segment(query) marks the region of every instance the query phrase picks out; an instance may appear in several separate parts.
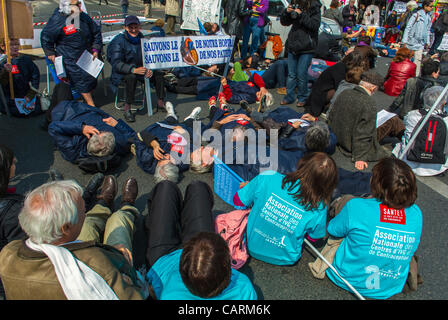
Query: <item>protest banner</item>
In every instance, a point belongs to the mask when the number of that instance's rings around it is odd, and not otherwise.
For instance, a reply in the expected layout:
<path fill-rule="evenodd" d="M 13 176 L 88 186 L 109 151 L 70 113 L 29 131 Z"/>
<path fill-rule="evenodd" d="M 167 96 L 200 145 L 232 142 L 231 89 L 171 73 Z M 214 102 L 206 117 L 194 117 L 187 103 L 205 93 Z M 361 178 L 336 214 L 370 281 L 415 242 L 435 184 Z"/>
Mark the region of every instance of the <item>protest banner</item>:
<path fill-rule="evenodd" d="M 142 51 L 145 68 L 153 70 L 158 69 L 216 64 L 223 64 L 229 61 L 233 49 L 234 36 L 182 36 L 180 37 L 156 37 L 148 39 L 142 39 Z"/>
<path fill-rule="evenodd" d="M 142 39 L 142 54 L 144 67 L 151 70 L 193 66 L 197 67 L 201 65 L 224 64 L 229 63 L 232 52 L 235 36 L 182 36 L 178 37 L 155 37 L 147 39 Z M 146 100 L 148 108 L 148 115 L 152 116 L 152 106 L 149 85 L 149 81 L 145 81 Z"/>
<path fill-rule="evenodd" d="M 199 0 L 201 1 L 193 0 L 183 0 L 182 20 L 183 22 L 180 28 L 186 30 L 192 30 L 199 31 L 198 19 L 203 23 L 207 22 L 219 24 L 220 20 L 220 16 L 221 0 Z"/>
<path fill-rule="evenodd" d="M 217 157 L 213 155 L 214 159 L 214 192 L 224 201 L 228 204 L 233 206 L 237 209 L 245 209 L 245 207 L 238 207 L 233 204 L 233 198 L 240 188 L 240 183 L 245 181 L 234 172 L 223 162 Z"/>

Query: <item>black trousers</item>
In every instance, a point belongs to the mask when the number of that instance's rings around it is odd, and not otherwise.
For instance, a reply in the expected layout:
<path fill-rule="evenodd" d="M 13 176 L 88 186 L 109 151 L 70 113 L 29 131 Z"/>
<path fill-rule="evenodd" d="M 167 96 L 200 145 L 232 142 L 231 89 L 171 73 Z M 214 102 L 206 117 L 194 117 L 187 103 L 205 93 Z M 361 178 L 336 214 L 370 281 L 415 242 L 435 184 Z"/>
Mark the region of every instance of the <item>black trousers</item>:
<path fill-rule="evenodd" d="M 174 183 L 170 181 L 162 181 L 156 185 L 149 195 L 148 204 L 148 214 L 145 220 L 145 228 L 148 236 L 147 240 L 146 263 L 149 269 L 161 257 L 178 249 L 185 243 L 195 235 L 200 232 L 215 232 L 212 212 L 213 204 L 213 194 L 208 184 L 201 181 L 194 181 L 187 186 L 184 199 L 178 186 Z"/>
<path fill-rule="evenodd" d="M 144 77 L 140 75 L 136 75 L 131 73 L 124 76 L 126 96 L 125 102 L 128 104 L 133 104 L 134 102 L 136 87 L 138 81 L 142 83 L 144 82 Z M 150 82 L 154 84 L 157 98 L 163 100 L 165 97 L 164 74 L 161 70 L 154 70 L 153 75 L 150 79 Z"/>
<path fill-rule="evenodd" d="M 46 112 L 46 118 L 49 124 L 51 121 L 51 113 L 54 108 L 61 102 L 67 100 L 73 100 L 72 90 L 71 89 L 70 85 L 67 84 L 63 82 L 60 82 L 55 86 L 50 100 L 50 104 L 49 108 Z"/>
<path fill-rule="evenodd" d="M 197 77 L 190 77 L 188 78 L 182 78 L 178 79 L 177 84 L 175 87 L 175 91 L 178 93 L 186 94 L 190 94 L 197 95 L 197 84 L 198 82 Z"/>

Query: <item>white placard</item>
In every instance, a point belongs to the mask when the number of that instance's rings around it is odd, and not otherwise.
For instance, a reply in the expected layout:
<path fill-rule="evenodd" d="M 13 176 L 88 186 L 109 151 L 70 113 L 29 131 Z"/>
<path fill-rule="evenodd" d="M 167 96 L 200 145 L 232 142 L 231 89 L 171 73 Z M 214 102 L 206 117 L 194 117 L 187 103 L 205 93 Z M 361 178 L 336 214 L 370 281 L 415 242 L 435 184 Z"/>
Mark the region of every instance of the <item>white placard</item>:
<path fill-rule="evenodd" d="M 378 128 L 383 124 L 390 119 L 395 116 L 397 116 L 397 114 L 389 112 L 384 109 L 377 113 L 376 127 Z"/>
<path fill-rule="evenodd" d="M 442 51 L 448 51 L 448 33 L 445 33 L 440 44 L 437 49 L 437 50 Z"/>
<path fill-rule="evenodd" d="M 156 37 L 149 39 L 142 39 L 142 51 L 145 68 L 152 69 L 159 69 L 179 67 L 195 66 L 227 63 L 231 56 L 234 40 L 234 36 L 184 36 L 180 37 Z"/>
<path fill-rule="evenodd" d="M 82 69 L 94 77 L 97 78 L 102 69 L 104 65 L 102 61 L 97 58 L 93 60 L 93 55 L 91 54 L 86 50 L 85 50 L 78 60 L 77 65 Z"/>
<path fill-rule="evenodd" d="M 199 31 L 198 21 L 198 17 L 202 24 L 206 22 L 215 23 L 219 24 L 221 0 L 184 0 L 183 3 L 182 18 L 183 22 L 180 28 L 186 30 L 192 30 Z"/>

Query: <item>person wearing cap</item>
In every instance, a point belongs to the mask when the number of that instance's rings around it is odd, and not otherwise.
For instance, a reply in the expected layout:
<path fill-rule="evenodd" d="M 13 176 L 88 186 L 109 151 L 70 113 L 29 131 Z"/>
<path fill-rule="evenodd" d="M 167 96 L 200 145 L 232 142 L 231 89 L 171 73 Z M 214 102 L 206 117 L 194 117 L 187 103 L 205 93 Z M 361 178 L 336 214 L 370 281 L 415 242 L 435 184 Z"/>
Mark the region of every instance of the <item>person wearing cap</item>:
<path fill-rule="evenodd" d="M 377 128 L 377 112 L 376 103 L 372 96 L 384 82 L 384 78 L 375 71 L 370 70 L 363 73 L 359 85 L 352 89 L 344 90 L 335 101 L 333 107 L 332 111 L 329 115 L 329 126 L 336 135 L 341 152 L 345 155 L 350 156 L 355 165 L 356 170 L 365 170 L 368 166 L 367 161 L 377 161 L 386 156 L 390 156 L 390 152 L 381 146 L 379 142 L 389 135 L 399 137 L 404 133 L 404 124 L 396 115 Z"/>
<path fill-rule="evenodd" d="M 134 102 L 135 93 L 137 81 L 143 82 L 145 78 L 151 78 L 151 82 L 154 83 L 158 100 L 157 103 L 158 107 L 164 108 L 165 89 L 164 86 L 163 72 L 158 70 L 153 71 L 148 69 L 143 66 L 143 60 L 141 46 L 141 40 L 144 36 L 141 32 L 141 25 L 139 19 L 133 15 L 128 15 L 125 20 L 124 32 L 119 34 L 112 40 L 107 49 L 107 59 L 112 67 L 112 73 L 110 79 L 110 86 L 112 91 L 116 94 L 121 81 L 125 81 L 126 99 L 124 106 L 124 117 L 127 122 L 135 122 L 135 117 L 130 108 Z"/>

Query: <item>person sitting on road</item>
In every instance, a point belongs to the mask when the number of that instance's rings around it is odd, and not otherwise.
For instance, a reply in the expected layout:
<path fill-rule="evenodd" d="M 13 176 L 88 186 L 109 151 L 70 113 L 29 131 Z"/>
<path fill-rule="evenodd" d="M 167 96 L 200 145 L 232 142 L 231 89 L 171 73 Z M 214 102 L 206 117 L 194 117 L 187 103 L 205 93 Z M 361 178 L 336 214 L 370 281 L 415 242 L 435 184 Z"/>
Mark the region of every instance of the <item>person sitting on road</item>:
<path fill-rule="evenodd" d="M 214 201 L 213 192 L 207 184 L 201 181 L 194 181 L 187 186 L 184 198 L 177 185 L 169 181 L 164 181 L 157 184 L 152 191 L 148 200 L 148 209 L 149 213 L 146 217 L 145 226 L 148 235 L 146 257 L 147 264 L 150 268 L 146 277 L 152 289 L 154 298 L 161 300 L 201 300 L 205 299 L 216 300 L 257 300 L 257 295 L 251 282 L 247 276 L 231 267 L 231 258 L 228 245 L 215 231 L 212 210 Z"/>
<path fill-rule="evenodd" d="M 0 274 L 8 300 L 25 300 L 30 299 L 53 300 L 61 299 L 76 300 L 124 300 L 131 299 L 140 300 L 148 298 L 148 290 L 147 286 L 132 265 L 132 233 L 134 229 L 134 220 L 140 212 L 133 206 L 138 193 L 137 180 L 130 178 L 124 182 L 120 210 L 114 212 L 113 205 L 117 190 L 116 179 L 112 176 L 107 176 L 101 188 L 96 206 L 86 214 L 81 188 L 76 182 L 68 180 L 49 182 L 35 189 L 27 195 L 23 208 L 19 215 L 20 225 L 28 236 L 27 240 L 14 240 L 4 247 L 0 254 Z"/>
<path fill-rule="evenodd" d="M 38 89 L 40 81 L 40 73 L 38 68 L 29 56 L 19 54 L 19 39 L 10 39 L 10 51 L 11 63 L 0 62 L 0 83 L 8 106 L 4 106 L 3 102 L 0 103 L 0 112 L 7 115 L 7 107 L 13 116 L 22 117 L 30 115 L 39 115 L 42 111 L 40 98 L 36 95 L 36 91 L 31 88 Z M 6 48 L 4 38 L 0 42 L 0 54 L 6 54 Z M 12 99 L 10 88 L 10 74 L 12 74 L 12 78 L 14 91 L 13 94 L 15 99 Z M 20 102 L 23 102 L 19 108 Z"/>
<path fill-rule="evenodd" d="M 404 131 L 404 123 L 397 117 L 393 117 L 377 128 L 377 112 L 376 103 L 371 96 L 382 86 L 384 80 L 382 76 L 373 71 L 367 71 L 362 74 L 360 84 L 353 89 L 349 89 L 342 92 L 335 101 L 329 117 L 329 126 L 336 135 L 338 143 L 343 154 L 350 156 L 355 165 L 356 170 L 365 170 L 368 166 L 367 161 L 377 161 L 391 153 L 378 143 L 388 136 L 397 137 L 401 138 Z"/>
<path fill-rule="evenodd" d="M 402 90 L 406 83 L 408 79 L 416 76 L 416 64 L 409 60 L 414 56 L 414 52 L 405 47 L 398 50 L 389 67 L 388 72 L 385 78 L 384 89 L 384 93 L 391 96 L 398 96 Z"/>
<path fill-rule="evenodd" d="M 144 37 L 141 31 L 141 25 L 139 19 L 135 16 L 130 15 L 126 17 L 125 21 L 124 32 L 116 36 L 107 47 L 107 59 L 112 66 L 111 83 L 111 89 L 115 94 L 122 80 L 124 80 L 126 85 L 126 100 L 123 108 L 124 112 L 124 117 L 127 122 L 135 122 L 135 117 L 131 109 L 134 102 L 137 81 L 143 82 L 145 78 L 151 78 L 151 82 L 155 84 L 157 99 L 157 106 L 164 109 L 164 100 L 166 96 L 164 82 L 164 73 L 159 70 L 153 70 L 146 69 L 143 65 L 141 41 Z"/>
<path fill-rule="evenodd" d="M 96 157 L 102 157 L 114 154 L 121 156 L 130 153 L 130 144 L 129 139 L 135 136 L 136 132 L 121 119 L 117 120 L 105 112 L 98 108 L 92 107 L 84 103 L 71 100 L 64 100 L 56 103 L 51 112 L 51 121 L 48 127 L 49 134 L 53 138 L 57 148 L 65 160 L 76 164 L 78 160 L 85 158 Z M 61 92 L 67 90 L 67 94 L 62 94 L 56 96 L 63 97 L 72 94 L 68 85 L 65 85 L 58 88 Z"/>
<path fill-rule="evenodd" d="M 409 78 L 398 96 L 397 96 L 389 107 L 390 111 L 398 114 L 403 119 L 409 111 L 421 108 L 423 104 L 422 95 L 425 89 L 436 85 L 445 86 L 447 82 L 438 80 L 440 69 L 440 63 L 432 59 L 424 59 L 422 63 L 420 75 L 416 77 Z"/>
<path fill-rule="evenodd" d="M 330 156 L 321 152 L 307 154 L 300 159 L 296 170 L 285 175 L 272 171 L 266 171 L 260 174 L 249 182 L 241 183 L 242 188 L 234 195 L 234 206 L 252 207 L 248 217 L 246 236 L 247 240 L 247 246 L 249 255 L 259 260 L 276 265 L 293 265 L 301 258 L 302 244 L 305 236 L 315 239 L 323 238 L 326 233 L 326 225 L 327 209 L 333 192 L 337 185 L 338 175 L 336 164 Z"/>
<path fill-rule="evenodd" d="M 419 122 L 433 106 L 443 91 L 443 87 L 439 86 L 435 86 L 427 89 L 423 92 L 423 105 L 422 109 L 410 111 L 404 118 L 405 131 L 402 138 L 401 143 L 396 145 L 392 152 L 395 156 L 399 157 L 409 142 Z M 448 169 L 448 156 L 445 163 L 441 164 L 433 163 L 424 163 L 407 160 L 406 155 L 403 159 L 412 169 L 414 173 L 419 176 L 432 176 L 440 174 L 444 172 Z M 433 112 L 433 114 L 441 116 L 448 129 L 448 120 L 446 104 L 448 97 L 445 95 Z M 447 135 L 446 139 L 448 139 Z"/>
<path fill-rule="evenodd" d="M 376 299 L 386 299 L 402 291 L 407 280 L 411 261 L 419 245 L 422 229 L 422 212 L 415 202 L 417 198 L 417 187 L 415 175 L 407 164 L 397 158 L 383 158 L 372 168 L 371 191 L 372 198 L 355 198 L 348 201 L 337 215 L 329 221 L 327 230 L 329 235 L 329 240 L 342 239 L 331 263 L 341 277 L 349 283 L 363 296 Z M 328 268 L 326 274 L 330 280 L 338 286 L 346 290 L 351 291 L 332 269 Z"/>

